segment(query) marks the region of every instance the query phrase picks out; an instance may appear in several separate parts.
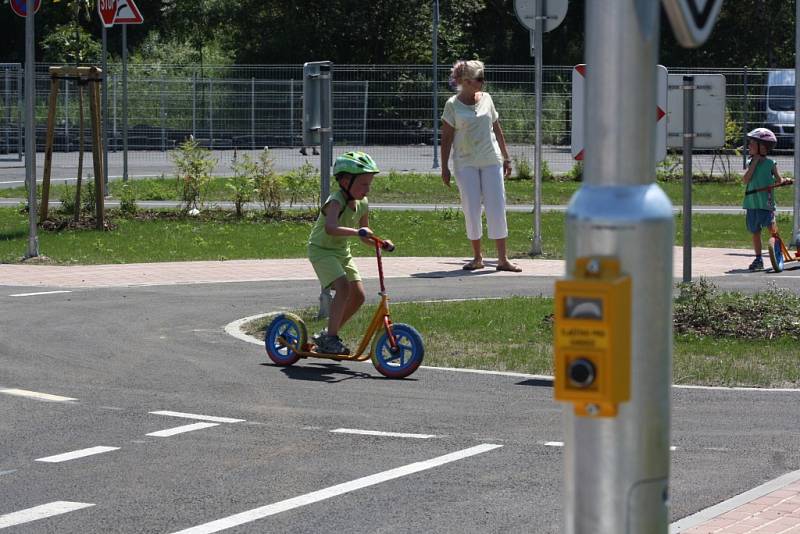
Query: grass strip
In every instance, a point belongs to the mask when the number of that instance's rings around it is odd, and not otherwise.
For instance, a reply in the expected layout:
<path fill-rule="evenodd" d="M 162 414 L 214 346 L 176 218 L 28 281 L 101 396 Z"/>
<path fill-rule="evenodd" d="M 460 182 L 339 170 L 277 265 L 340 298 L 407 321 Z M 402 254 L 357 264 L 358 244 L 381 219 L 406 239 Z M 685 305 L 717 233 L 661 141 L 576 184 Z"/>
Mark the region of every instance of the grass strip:
<path fill-rule="evenodd" d="M 444 187 L 438 174 L 405 173 L 392 173 L 381 175 L 373 184 L 369 199 L 374 203 L 415 203 L 434 204 L 459 203 L 458 189 L 455 185 L 450 188 Z M 741 206 L 744 188 L 739 181 L 725 182 L 695 182 L 692 189 L 693 203 L 697 205 Z M 136 200 L 178 200 L 178 192 L 174 178 L 133 179 L 127 182 Z M 565 180 L 544 180 L 542 184 L 543 205 L 565 205 L 580 186 L 580 182 Z M 533 204 L 533 184 L 531 180 L 510 179 L 505 182 L 508 204 Z M 231 200 L 231 191 L 226 185 L 230 180 L 224 178 L 216 178 L 209 184 L 208 201 Z M 683 197 L 683 181 L 671 179 L 657 181 L 673 203 L 681 205 Z M 791 205 L 793 196 L 792 188 L 776 189 L 777 204 L 783 206 Z M 24 186 L 0 190 L 0 198 L 27 198 Z M 119 198 L 123 182 L 116 180 L 109 183 L 110 194 L 114 198 Z M 51 199 L 59 200 L 64 192 L 65 185 L 56 183 L 51 188 Z M 282 191 L 283 202 L 288 205 L 289 191 L 284 187 Z"/>
<path fill-rule="evenodd" d="M 553 375 L 552 326 L 549 318 L 553 310 L 552 298 L 539 297 L 513 297 L 500 299 L 453 302 L 390 303 L 393 321 L 411 324 L 422 334 L 425 345 L 424 365 Z M 692 335 L 676 335 L 674 339 L 673 383 L 716 386 L 777 387 L 800 387 L 800 355 L 795 340 L 787 336 L 766 340 L 744 340 L 731 337 L 720 338 Z M 356 346 L 374 310 L 374 305 L 365 305 L 346 326 L 341 335 L 352 348 Z M 297 312 L 306 322 L 309 336 L 325 326 L 325 322 L 314 319 L 315 309 L 304 309 Z M 245 326 L 246 331 L 261 338 L 270 319 L 259 319 Z"/>
<path fill-rule="evenodd" d="M 39 232 L 40 253 L 61 264 L 89 264 L 208 260 L 290 258 L 305 257 L 307 240 L 314 218 L 313 214 L 292 214 L 284 219 L 266 219 L 259 212 L 237 220 L 231 212 L 206 212 L 199 217 L 181 217 L 171 211 L 145 220 L 123 218 L 112 214 L 111 221 L 115 226 L 115 230 L 103 232 L 88 229 Z M 465 235 L 463 215 L 460 210 L 445 208 L 430 212 L 414 211 L 373 211 L 370 216 L 372 228 L 380 235 L 393 240 L 397 244 L 396 256 L 469 256 L 470 247 Z M 695 214 L 693 218 L 693 246 L 747 248 L 751 246 L 742 215 Z M 12 208 L 0 208 L 0 262 L 17 262 L 27 249 L 28 215 Z M 562 259 L 564 248 L 564 213 L 544 213 L 542 217 L 543 258 Z M 509 213 L 508 249 L 512 257 L 526 257 L 532 238 L 532 215 L 523 213 Z M 372 255 L 371 249 L 354 242 L 352 248 L 354 255 Z M 679 215 L 675 222 L 676 231 L 675 244 L 682 244 L 682 223 Z M 791 216 L 787 214 L 778 216 L 779 227 L 791 229 Z M 484 236 L 484 249 L 490 257 L 494 254 L 493 244 Z"/>

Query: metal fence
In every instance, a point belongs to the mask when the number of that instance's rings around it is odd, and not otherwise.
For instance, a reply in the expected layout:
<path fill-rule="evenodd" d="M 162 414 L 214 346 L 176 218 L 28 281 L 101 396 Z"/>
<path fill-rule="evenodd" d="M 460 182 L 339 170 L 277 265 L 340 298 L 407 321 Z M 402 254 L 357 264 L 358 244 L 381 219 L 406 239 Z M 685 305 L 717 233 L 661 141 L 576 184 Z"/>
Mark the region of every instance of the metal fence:
<path fill-rule="evenodd" d="M 230 162 L 240 153 L 269 147 L 279 171 L 295 168 L 308 160 L 314 165 L 318 161 L 300 156 L 302 107 L 302 65 L 182 67 L 130 65 L 128 77 L 129 168 L 132 175 L 159 175 L 173 172 L 169 152 L 191 135 L 204 146 L 212 149 L 219 160 L 215 173 L 230 174 Z M 334 65 L 334 140 L 337 152 L 351 147 L 377 151 L 383 157 L 382 166 L 388 169 L 430 171 L 432 167 L 434 127 L 431 65 Z M 534 67 L 526 65 L 487 67 L 487 90 L 492 94 L 513 155 L 532 161 L 534 132 Z M 571 66 L 545 66 L 543 77 L 543 144 L 545 161 L 553 172 L 567 172 L 574 164 L 569 152 L 571 116 Z M 727 140 L 729 152 L 742 144 L 743 132 L 764 122 L 763 105 L 767 71 L 748 69 L 668 69 L 675 74 L 719 73 L 727 77 Z M 22 70 L 20 64 L 0 64 L 0 157 L 20 157 L 23 145 L 21 124 Z M 78 88 L 73 81 L 61 81 L 56 120 L 54 165 L 68 175 L 78 147 L 79 123 Z M 108 132 L 111 176 L 119 175 L 119 154 L 122 144 L 122 104 L 121 65 L 110 63 L 108 73 Z M 48 65 L 37 65 L 36 110 L 38 150 L 44 150 L 49 84 Z M 437 68 L 439 112 L 452 93 L 447 84 L 449 65 Z M 88 130 L 85 150 L 90 150 Z"/>

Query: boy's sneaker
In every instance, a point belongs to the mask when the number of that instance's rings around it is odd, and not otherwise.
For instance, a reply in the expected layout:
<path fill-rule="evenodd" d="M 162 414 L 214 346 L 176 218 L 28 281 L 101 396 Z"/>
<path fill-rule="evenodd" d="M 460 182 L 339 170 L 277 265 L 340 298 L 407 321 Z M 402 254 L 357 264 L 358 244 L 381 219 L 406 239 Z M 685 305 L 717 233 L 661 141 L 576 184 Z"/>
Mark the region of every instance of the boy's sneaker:
<path fill-rule="evenodd" d="M 762 257 L 758 255 L 754 260 L 749 266 L 749 271 L 763 270 L 764 266 Z"/>
<path fill-rule="evenodd" d="M 315 334 L 313 334 L 311 339 L 314 344 L 319 345 L 320 341 L 323 337 L 327 336 L 327 328 L 323 328 L 319 333 Z"/>
<path fill-rule="evenodd" d="M 326 335 L 320 338 L 317 347 L 319 352 L 327 354 L 348 355 L 350 354 L 350 350 L 342 341 L 338 336 L 330 335 Z"/>

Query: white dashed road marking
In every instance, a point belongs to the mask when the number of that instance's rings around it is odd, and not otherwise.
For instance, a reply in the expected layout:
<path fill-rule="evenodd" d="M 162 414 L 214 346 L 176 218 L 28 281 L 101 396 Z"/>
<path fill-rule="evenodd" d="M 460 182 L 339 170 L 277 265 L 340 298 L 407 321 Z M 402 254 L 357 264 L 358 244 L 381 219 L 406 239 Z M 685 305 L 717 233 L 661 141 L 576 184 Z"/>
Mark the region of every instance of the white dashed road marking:
<path fill-rule="evenodd" d="M 402 433 L 367 430 L 340 428 L 329 431 L 332 433 L 356 434 L 361 435 L 392 437 L 406 438 L 427 439 L 438 437 L 436 435 L 424 434 Z"/>
<path fill-rule="evenodd" d="M 558 447 L 562 447 L 564 446 L 564 442 L 558 441 L 549 441 L 542 444 L 545 446 Z"/>
<path fill-rule="evenodd" d="M 50 503 L 2 515 L 0 515 L 0 529 L 22 524 L 37 520 L 46 518 L 93 506 L 93 503 L 87 503 L 63 501 L 55 501 Z"/>
<path fill-rule="evenodd" d="M 200 420 L 221 423 L 229 423 L 244 422 L 244 419 L 238 419 L 222 417 L 195 414 L 170 411 L 152 411 L 151 414 L 168 416 Z"/>
<path fill-rule="evenodd" d="M 218 426 L 218 423 L 212 423 L 205 422 L 201 423 L 196 423 L 172 428 L 150 433 L 146 434 L 147 436 L 162 437 L 167 437 L 182 433 L 198 430 L 211 427 Z"/>
<path fill-rule="evenodd" d="M 436 467 L 465 458 L 481 454 L 503 446 L 496 444 L 483 444 L 428 460 L 410 464 L 364 477 L 355 480 L 247 511 L 214 521 L 179 531 L 173 534 L 211 534 L 286 511 L 314 503 L 360 489 Z"/>
<path fill-rule="evenodd" d="M 46 295 L 66 293 L 70 293 L 73 291 L 63 290 L 58 290 L 56 291 L 36 292 L 28 293 L 12 294 L 8 296 L 13 297 L 26 297 L 31 296 Z"/>
<path fill-rule="evenodd" d="M 9 389 L 0 389 L 0 393 L 17 396 L 25 397 L 40 400 L 58 402 L 73 401 L 78 399 L 32 391 L 11 388 Z"/>
<path fill-rule="evenodd" d="M 58 463 L 84 457 L 103 453 L 116 450 L 119 450 L 119 447 L 99 446 L 84 449 L 37 459 L 34 461 L 52 463 Z"/>

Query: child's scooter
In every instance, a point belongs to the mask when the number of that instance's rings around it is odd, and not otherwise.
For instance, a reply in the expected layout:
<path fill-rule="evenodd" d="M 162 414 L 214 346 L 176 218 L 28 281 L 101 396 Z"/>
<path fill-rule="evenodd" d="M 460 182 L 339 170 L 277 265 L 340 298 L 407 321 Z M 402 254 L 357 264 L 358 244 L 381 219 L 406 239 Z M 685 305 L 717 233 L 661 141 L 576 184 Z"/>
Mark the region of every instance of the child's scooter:
<path fill-rule="evenodd" d="M 779 273 L 784 270 L 785 262 L 800 261 L 800 250 L 794 256 L 787 248 L 784 242 L 778 232 L 776 223 L 775 231 L 771 233 L 770 243 L 768 248 L 769 250 L 770 261 L 774 271 Z M 780 187 L 791 185 L 794 183 L 791 179 L 780 184 L 772 185 L 746 192 L 745 196 L 759 192 L 768 191 Z"/>
<path fill-rule="evenodd" d="M 306 326 L 299 316 L 289 313 L 281 313 L 270 323 L 265 333 L 265 344 L 267 355 L 276 365 L 287 366 L 292 365 L 301 358 L 322 358 L 343 361 L 364 361 L 371 357 L 374 366 L 383 375 L 392 378 L 404 378 L 413 373 L 421 364 L 424 356 L 424 348 L 422 338 L 415 328 L 406 324 L 391 322 L 382 266 L 382 250 L 392 251 L 386 242 L 374 235 L 369 236 L 363 231 L 360 235 L 369 239 L 374 243 L 375 247 L 380 285 L 381 300 L 369 325 L 355 353 L 351 355 L 328 354 L 319 352 L 314 344 L 308 342 Z M 364 353 L 374 334 L 374 338 L 369 353 Z"/>

